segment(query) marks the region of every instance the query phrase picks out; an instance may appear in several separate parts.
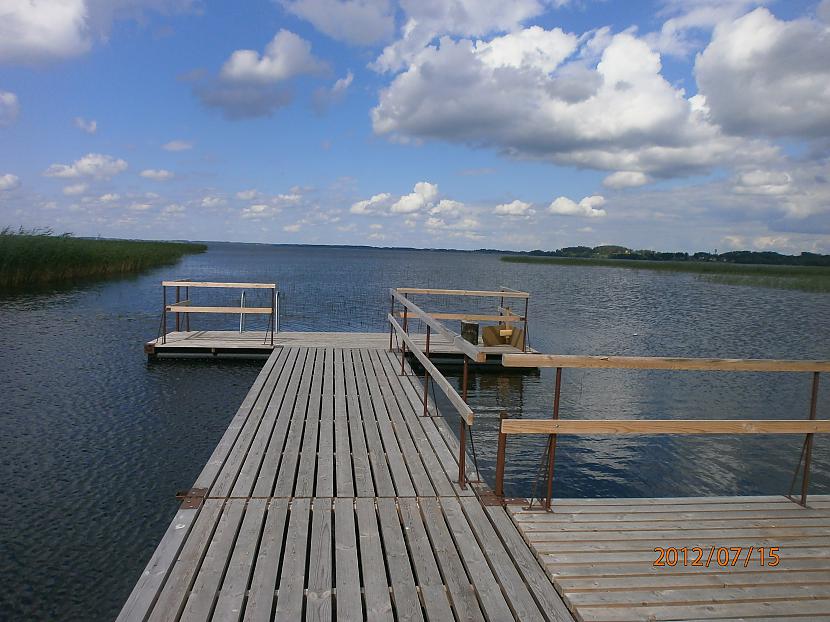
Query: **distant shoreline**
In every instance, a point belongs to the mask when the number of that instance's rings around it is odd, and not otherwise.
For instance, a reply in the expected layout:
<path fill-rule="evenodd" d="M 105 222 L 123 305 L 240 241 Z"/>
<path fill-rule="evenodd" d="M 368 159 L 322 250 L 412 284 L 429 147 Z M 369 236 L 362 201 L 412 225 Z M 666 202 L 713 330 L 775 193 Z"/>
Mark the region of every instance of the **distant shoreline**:
<path fill-rule="evenodd" d="M 522 255 L 509 255 L 501 257 L 502 262 L 514 263 L 571 266 L 604 267 L 669 272 L 679 272 L 696 274 L 708 281 L 725 284 L 758 286 L 814 292 L 830 293 L 830 267 L 725 263 L 713 261 L 662 261 L 561 257 L 541 257 Z"/>

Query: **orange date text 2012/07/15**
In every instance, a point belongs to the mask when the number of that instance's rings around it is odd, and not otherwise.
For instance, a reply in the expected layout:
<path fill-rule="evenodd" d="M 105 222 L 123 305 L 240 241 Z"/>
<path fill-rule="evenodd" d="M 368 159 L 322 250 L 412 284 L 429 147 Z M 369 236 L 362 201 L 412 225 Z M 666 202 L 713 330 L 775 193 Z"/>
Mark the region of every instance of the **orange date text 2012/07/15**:
<path fill-rule="evenodd" d="M 709 547 L 655 547 L 654 551 L 657 555 L 652 565 L 656 567 L 672 567 L 679 566 L 702 567 L 708 568 L 714 566 L 725 567 L 733 567 L 739 564 L 746 568 L 752 564 L 764 567 L 776 567 L 780 562 L 779 547 L 765 547 L 743 546 L 737 547 L 711 546 Z"/>

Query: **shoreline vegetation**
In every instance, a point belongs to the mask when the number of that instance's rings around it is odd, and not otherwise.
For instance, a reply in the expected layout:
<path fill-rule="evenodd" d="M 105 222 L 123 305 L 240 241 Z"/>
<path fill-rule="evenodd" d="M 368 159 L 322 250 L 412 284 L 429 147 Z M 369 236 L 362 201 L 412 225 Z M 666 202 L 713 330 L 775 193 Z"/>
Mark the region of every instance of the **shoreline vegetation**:
<path fill-rule="evenodd" d="M 49 229 L 23 230 L 13 230 L 8 227 L 0 230 L 0 290 L 17 290 L 24 288 L 79 280 L 112 277 L 135 273 L 151 268 L 174 263 L 186 254 L 205 252 L 207 246 L 203 244 L 180 242 L 166 242 L 131 240 L 76 238 L 70 234 L 56 235 Z"/>
<path fill-rule="evenodd" d="M 799 256 L 780 255 L 776 253 L 754 253 L 747 251 L 717 255 L 702 253 L 680 259 L 647 259 L 647 252 L 637 251 L 637 258 L 628 258 L 603 256 L 598 253 L 591 256 L 575 256 L 566 254 L 568 249 L 561 249 L 555 253 L 511 255 L 502 256 L 500 260 L 512 263 L 575 266 L 606 267 L 671 272 L 692 273 L 709 282 L 732 285 L 754 286 L 824 293 L 830 293 L 830 256 L 805 253 Z M 780 263 L 763 263 L 764 258 L 768 261 L 776 259 L 780 257 Z M 677 256 L 686 254 L 663 253 L 664 256 Z"/>

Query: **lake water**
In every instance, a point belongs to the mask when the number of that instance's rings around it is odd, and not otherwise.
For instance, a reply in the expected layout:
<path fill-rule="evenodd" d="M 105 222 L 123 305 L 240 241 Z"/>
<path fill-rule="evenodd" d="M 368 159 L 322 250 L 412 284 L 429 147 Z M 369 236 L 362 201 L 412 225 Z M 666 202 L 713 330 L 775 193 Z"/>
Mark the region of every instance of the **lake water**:
<path fill-rule="evenodd" d="M 178 506 L 173 493 L 192 484 L 260 369 L 261 362 L 174 361 L 148 364 L 141 344 L 157 335 L 161 304 L 160 279 L 278 282 L 282 293 L 282 330 L 384 331 L 390 286 L 490 289 L 505 285 L 531 292 L 530 344 L 540 351 L 567 354 L 648 355 L 819 359 L 830 353 L 830 295 L 712 284 L 691 275 L 608 268 L 525 265 L 502 262 L 493 254 L 212 244 L 208 252 L 138 277 L 0 299 L 0 619 L 109 620 L 117 614 Z M 559 496 L 664 496 L 786 493 L 798 458 L 803 438 L 753 437 L 563 437 L 558 446 L 555 494 Z M 759 374 L 565 370 L 561 410 L 563 418 L 804 418 L 808 414 L 810 374 Z M 477 416 L 473 436 L 481 474 L 492 484 L 498 416 L 546 417 L 551 413 L 553 370 L 536 374 L 472 373 L 469 400 Z M 531 495 L 544 441 L 509 441 L 506 494 Z M 830 442 L 818 436 L 813 461 L 812 492 L 830 494 Z M 196 317 L 191 328 L 235 328 L 237 318 Z M 198 291 L 199 300 L 237 305 L 238 294 Z M 830 380 L 820 388 L 819 418 L 830 418 Z M 485 301 L 464 300 L 453 310 L 494 311 Z M 457 382 L 458 370 L 447 369 L 446 374 Z"/>

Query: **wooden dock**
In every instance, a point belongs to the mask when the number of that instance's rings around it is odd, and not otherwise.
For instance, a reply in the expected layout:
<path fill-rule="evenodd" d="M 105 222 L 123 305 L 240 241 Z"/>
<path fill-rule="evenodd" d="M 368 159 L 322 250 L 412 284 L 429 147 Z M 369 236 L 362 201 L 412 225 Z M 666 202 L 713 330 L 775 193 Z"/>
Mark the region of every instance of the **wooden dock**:
<path fill-rule="evenodd" d="M 578 621 L 597 622 L 716 619 L 830 620 L 830 496 L 812 495 L 807 509 L 783 496 L 638 499 L 554 499 L 551 512 L 509 505 L 510 514 Z M 673 549 L 661 567 L 653 565 L 660 555 L 654 548 Z M 769 551 L 776 546 L 777 565 Z"/>
<path fill-rule="evenodd" d="M 328 347 L 278 347 L 273 352 L 162 539 L 121 612 L 118 620 L 573 620 L 569 612 L 502 505 L 484 506 L 471 488 L 458 485 L 457 442 L 443 418 L 431 409 L 424 417 L 420 381 L 398 357 L 382 348 L 353 348 L 330 342 Z"/>
<path fill-rule="evenodd" d="M 388 347 L 390 333 L 372 332 L 276 332 L 271 346 L 271 332 L 259 331 L 174 331 L 145 343 L 145 354 L 162 358 L 212 357 L 247 358 L 267 358 L 276 347 L 326 347 L 379 349 Z M 460 363 L 464 353 L 442 334 L 432 334 L 430 346 L 430 358 Z M 501 364 L 502 354 L 524 354 L 518 348 L 508 345 L 480 346 L 480 350 L 486 355 L 489 363 Z M 411 333 L 412 339 L 424 350 L 427 336 L 423 333 Z M 529 348 L 527 354 L 537 354 L 536 350 Z"/>

